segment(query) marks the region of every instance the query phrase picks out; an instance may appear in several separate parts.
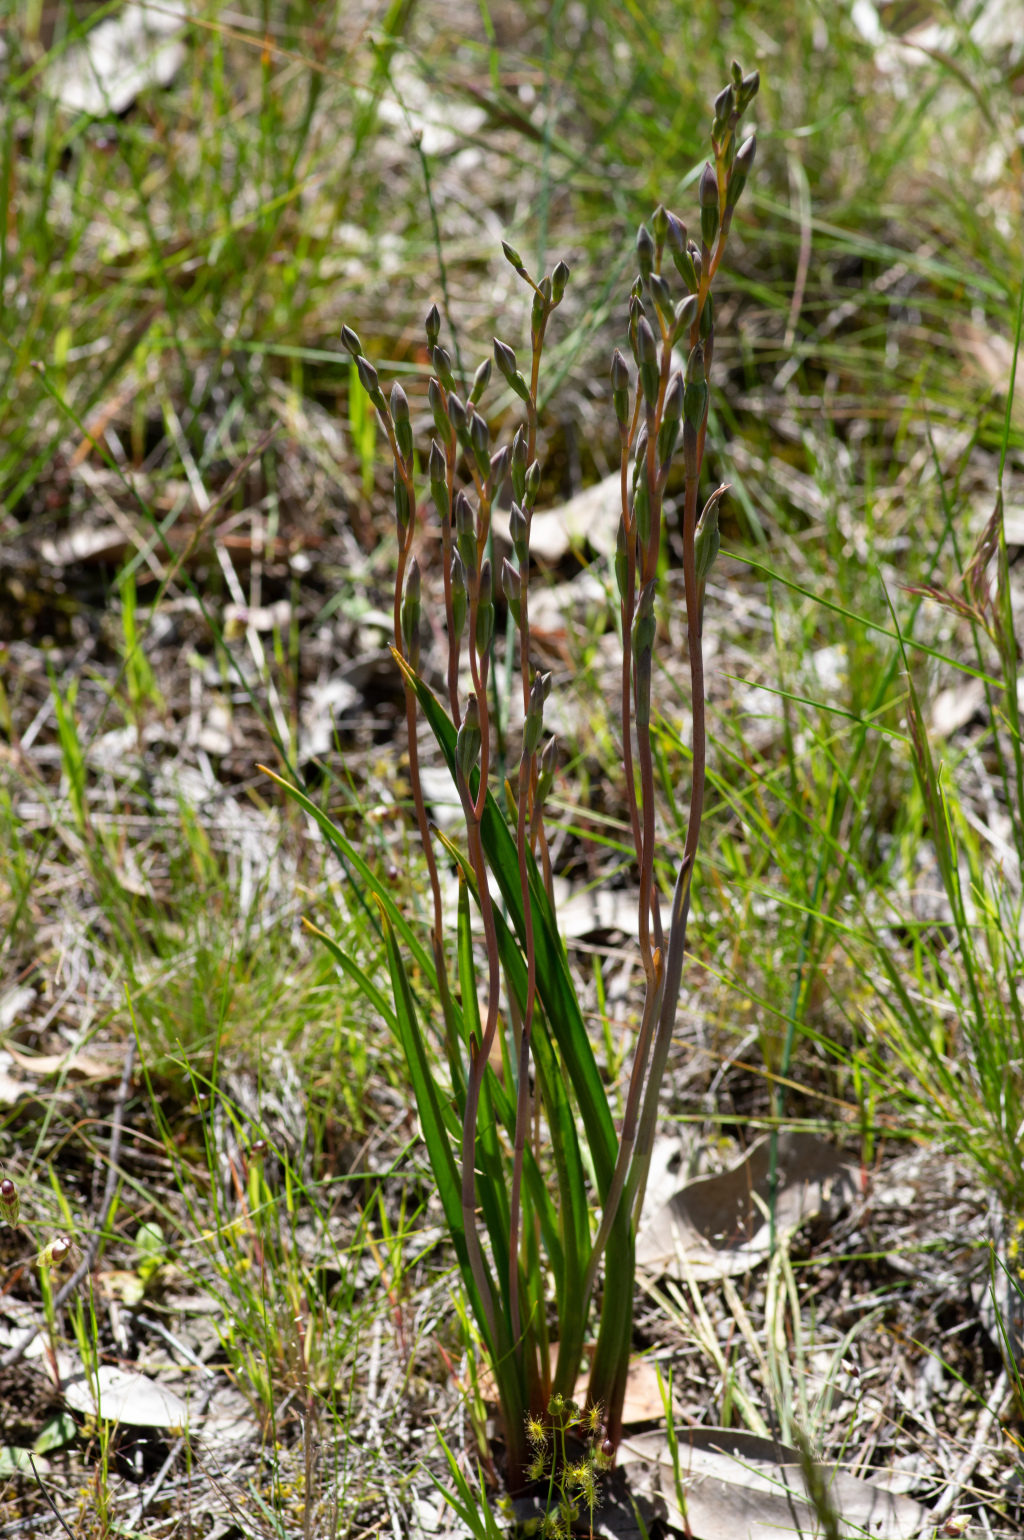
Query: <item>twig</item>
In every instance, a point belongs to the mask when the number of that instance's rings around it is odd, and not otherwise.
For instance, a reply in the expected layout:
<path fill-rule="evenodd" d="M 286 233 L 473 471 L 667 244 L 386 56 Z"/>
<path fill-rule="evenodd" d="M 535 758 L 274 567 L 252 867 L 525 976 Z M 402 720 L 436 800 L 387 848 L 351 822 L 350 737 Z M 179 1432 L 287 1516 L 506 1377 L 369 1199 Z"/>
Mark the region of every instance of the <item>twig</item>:
<path fill-rule="evenodd" d="M 136 1046 L 134 1036 L 129 1041 L 123 1072 L 114 1109 L 107 1178 L 103 1200 L 85 1256 L 75 1272 L 54 1297 L 53 1310 L 59 1309 L 89 1273 L 95 1262 L 112 1207 L 117 1186 L 119 1157 L 123 1128 L 123 1115 L 131 1085 Z M 7 1369 L 19 1362 L 40 1331 L 40 1325 L 29 1327 L 22 1338 L 0 1360 L 0 1369 Z"/>
<path fill-rule="evenodd" d="M 930 1514 L 930 1522 L 936 1526 L 949 1514 L 972 1475 L 981 1458 L 994 1422 L 1001 1417 L 1009 1386 L 1007 1370 L 1003 1367 L 993 1389 L 991 1397 L 980 1414 L 971 1446 L 954 1472 L 949 1484 Z"/>

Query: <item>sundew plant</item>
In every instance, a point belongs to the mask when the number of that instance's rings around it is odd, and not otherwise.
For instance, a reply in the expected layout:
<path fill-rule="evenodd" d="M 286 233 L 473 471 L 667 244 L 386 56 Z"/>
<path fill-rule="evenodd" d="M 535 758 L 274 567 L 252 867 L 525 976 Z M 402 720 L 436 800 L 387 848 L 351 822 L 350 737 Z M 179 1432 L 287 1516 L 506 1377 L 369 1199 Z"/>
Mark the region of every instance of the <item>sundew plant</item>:
<path fill-rule="evenodd" d="M 611 386 L 621 448 L 621 508 L 615 565 L 621 612 L 621 748 L 639 878 L 638 939 L 647 989 L 621 1126 L 616 1128 L 559 935 L 543 809 L 557 769 L 557 741 L 544 738 L 544 711 L 552 680 L 532 660 L 530 618 L 530 531 L 542 473 L 536 455 L 540 370 L 548 328 L 570 277 L 564 262 L 536 280 L 510 244 L 504 254 L 532 293 L 531 356 L 524 371 L 510 346 L 495 338 L 493 364 L 522 404 L 523 420 L 510 444 L 495 449 L 481 403 L 493 375 L 490 358 L 479 365 L 466 401 L 459 397 L 435 305 L 425 320 L 433 371 L 427 391 L 436 434 L 429 455 L 430 497 L 440 527 L 448 649 L 446 706 L 420 677 L 421 575 L 414 548 L 429 508 L 417 506 L 410 406 L 400 384 L 386 395 L 353 330 L 342 336 L 391 446 L 398 545 L 393 651 L 404 678 L 411 793 L 428 872 L 433 919 L 428 946 L 339 829 L 295 787 L 287 788 L 378 898 L 394 997 L 385 1015 L 402 1040 L 431 1166 L 463 1283 L 498 1388 L 510 1490 L 523 1486 L 531 1467 L 530 1431 L 572 1399 L 588 1339 L 596 1332 L 586 1403 L 592 1437 L 603 1460 L 612 1461 L 619 1442 L 632 1332 L 635 1238 L 655 1137 L 660 1090 L 674 1028 L 705 790 L 705 705 L 701 633 L 707 576 L 718 550 L 718 490 L 697 509 L 715 341 L 713 285 L 756 149 L 753 135 L 740 142 L 738 126 L 760 83 L 736 64 L 714 103 L 710 160 L 699 181 L 699 226 L 692 239 L 678 217 L 659 206 L 637 237 L 638 274 L 628 296 L 629 359 L 618 349 L 611 360 Z M 655 879 L 655 790 L 650 725 L 663 503 L 673 457 L 681 452 L 684 474 L 683 561 L 692 698 L 692 764 L 687 835 L 667 914 Z M 493 504 L 508 477 L 512 487 L 510 534 L 515 560 L 504 560 L 499 582 L 517 633 L 524 722 L 517 774 L 494 786 L 488 686 L 495 629 L 495 575 L 486 556 Z M 421 784 L 416 733 L 417 712 L 425 715 L 456 785 L 466 821 L 466 848 L 459 848 L 431 827 Z M 456 955 L 445 943 L 436 841 L 460 870 Z M 443 1035 L 450 1087 L 436 1077 L 418 1004 L 428 995 Z M 476 978 L 470 904 L 478 908 L 487 953 L 484 977 Z M 335 941 L 324 937 L 342 968 L 381 998 Z M 491 900 L 491 877 L 502 895 L 502 913 Z M 419 976 L 415 999 L 405 957 Z"/>

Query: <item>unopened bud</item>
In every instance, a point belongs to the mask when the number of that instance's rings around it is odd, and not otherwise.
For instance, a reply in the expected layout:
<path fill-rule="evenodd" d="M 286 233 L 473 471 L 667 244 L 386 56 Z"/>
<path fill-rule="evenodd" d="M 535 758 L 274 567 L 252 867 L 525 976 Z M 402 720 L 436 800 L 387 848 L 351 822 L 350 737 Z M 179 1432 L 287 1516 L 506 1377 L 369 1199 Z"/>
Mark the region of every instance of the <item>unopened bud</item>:
<path fill-rule="evenodd" d="M 760 78 L 759 71 L 755 70 L 742 77 L 739 94 L 740 102 L 739 111 L 744 111 L 759 91 Z"/>
<path fill-rule="evenodd" d="M 428 346 L 431 351 L 436 347 L 439 338 L 440 328 L 440 313 L 435 302 L 429 310 L 425 319 L 425 330 Z"/>
<path fill-rule="evenodd" d="M 652 273 L 648 281 L 648 286 L 657 308 L 666 324 L 671 325 L 674 319 L 674 305 L 670 288 L 667 282 L 661 275 Z"/>
<path fill-rule="evenodd" d="M 17 1225 L 20 1212 L 20 1201 L 16 1186 L 11 1178 L 5 1177 L 0 1183 L 0 1219 L 12 1227 Z"/>
<path fill-rule="evenodd" d="M 527 509 L 532 510 L 540 489 L 541 479 L 541 470 L 539 461 L 534 460 L 527 470 L 524 502 Z"/>
<path fill-rule="evenodd" d="M 511 455 L 510 446 L 506 445 L 501 448 L 491 457 L 490 462 L 489 482 L 492 489 L 496 490 L 500 488 L 504 482 L 508 473 Z"/>
<path fill-rule="evenodd" d="M 722 89 L 714 101 L 714 113 L 716 119 L 725 123 L 732 110 L 733 98 L 733 87 L 731 83 Z"/>
<path fill-rule="evenodd" d="M 694 545 L 696 574 L 698 589 L 702 591 L 719 552 L 720 548 L 719 513 L 719 494 L 715 494 L 709 500 L 702 515 L 696 531 Z"/>
<path fill-rule="evenodd" d="M 397 525 L 400 537 L 404 537 L 404 532 L 408 527 L 412 510 L 408 488 L 396 464 L 394 468 L 394 499 Z"/>
<path fill-rule="evenodd" d="M 358 358 L 362 354 L 361 342 L 356 332 L 351 327 L 344 325 L 341 331 L 341 342 L 354 358 Z"/>
<path fill-rule="evenodd" d="M 674 262 L 678 272 L 685 282 L 690 294 L 695 294 L 699 286 L 699 276 L 696 270 L 693 258 L 688 247 L 680 251 L 673 249 L 672 254 Z"/>
<path fill-rule="evenodd" d="M 651 532 L 651 508 L 649 488 L 645 466 L 640 472 L 634 489 L 634 513 L 637 535 L 641 547 L 646 547 Z"/>
<path fill-rule="evenodd" d="M 454 635 L 452 639 L 452 644 L 457 644 L 464 629 L 468 605 L 468 593 L 465 566 L 458 549 L 453 554 L 450 572 L 452 603 L 452 618 Z"/>
<path fill-rule="evenodd" d="M 648 439 L 648 431 L 646 421 L 641 426 L 634 447 L 634 461 L 632 481 L 633 489 L 635 490 L 641 471 L 645 469 L 646 463 L 646 454 Z"/>
<path fill-rule="evenodd" d="M 451 428 L 443 391 L 439 381 L 432 376 L 428 385 L 428 402 L 430 406 L 436 430 L 447 445 L 451 438 Z"/>
<path fill-rule="evenodd" d="M 538 335 L 546 317 L 550 295 L 551 287 L 550 278 L 546 277 L 534 292 L 531 310 L 531 331 L 535 344 Z M 547 292 L 545 295 L 544 288 L 545 283 L 547 287 Z"/>
<path fill-rule="evenodd" d="M 478 655 L 482 657 L 488 651 L 493 633 L 494 625 L 494 611 L 492 599 L 492 572 L 490 560 L 486 558 L 482 564 L 480 573 L 476 617 L 476 643 Z"/>
<path fill-rule="evenodd" d="M 467 419 L 466 408 L 453 389 L 448 392 L 448 415 L 451 424 L 464 447 L 468 447 Z"/>
<path fill-rule="evenodd" d="M 525 268 L 519 253 L 509 242 L 503 240 L 501 244 L 504 255 L 520 276 L 525 276 Z"/>
<path fill-rule="evenodd" d="M 637 232 L 636 245 L 639 264 L 642 277 L 647 281 L 654 267 L 656 252 L 655 243 L 645 224 L 641 224 Z"/>
<path fill-rule="evenodd" d="M 390 407 L 396 440 L 400 453 L 407 462 L 412 456 L 413 441 L 408 400 L 400 384 L 396 381 L 391 390 Z"/>
<path fill-rule="evenodd" d="M 474 412 L 469 420 L 469 433 L 470 443 L 477 467 L 482 477 L 486 478 L 490 471 L 489 441 L 490 437 L 487 422 L 481 414 Z"/>
<path fill-rule="evenodd" d="M 564 261 L 560 260 L 556 265 L 551 275 L 551 291 L 553 304 L 556 305 L 560 303 L 570 276 L 570 269 Z"/>
<path fill-rule="evenodd" d="M 475 374 L 472 388 L 470 394 L 470 401 L 475 404 L 480 400 L 489 382 L 491 373 L 491 360 L 487 357 L 479 366 Z"/>
<path fill-rule="evenodd" d="M 705 298 L 704 305 L 701 312 L 699 330 L 699 338 L 702 343 L 706 343 L 714 325 L 714 298 L 710 289 Z"/>
<path fill-rule="evenodd" d="M 535 809 L 544 804 L 551 790 L 557 765 L 557 739 L 553 736 L 545 746 L 541 756 L 541 769 L 535 794 L 534 803 Z"/>
<path fill-rule="evenodd" d="M 415 557 L 410 564 L 401 616 L 402 633 L 407 657 L 413 669 L 418 672 L 420 647 L 419 632 L 421 608 L 421 583 L 420 570 Z"/>
<path fill-rule="evenodd" d="M 506 381 L 511 382 L 517 368 L 516 357 L 514 350 L 495 336 L 493 340 L 494 359 L 499 369 Z"/>
<path fill-rule="evenodd" d="M 270 1147 L 267 1140 L 261 1138 L 254 1141 L 250 1147 L 249 1154 L 250 1161 L 261 1162 L 270 1152 Z"/>
<path fill-rule="evenodd" d="M 475 576 L 477 567 L 478 549 L 474 514 L 465 492 L 460 489 L 455 497 L 455 516 L 458 548 L 468 575 Z"/>
<path fill-rule="evenodd" d="M 679 432 L 683 403 L 683 382 L 681 374 L 677 373 L 673 376 L 667 389 L 663 406 L 662 423 L 658 436 L 657 449 L 659 463 L 663 468 L 671 459 Z"/>
<path fill-rule="evenodd" d="M 628 555 L 627 538 L 624 520 L 620 514 L 616 539 L 615 570 L 617 586 L 623 604 L 627 603 L 628 583 Z"/>
<path fill-rule="evenodd" d="M 694 241 L 689 241 L 687 247 L 687 251 L 691 259 L 698 285 L 702 275 L 703 262 L 700 250 Z"/>
<path fill-rule="evenodd" d="M 525 569 L 529 559 L 529 518 L 521 507 L 513 500 L 510 511 L 509 527 L 510 539 L 521 569 Z"/>
<path fill-rule="evenodd" d="M 521 577 L 506 557 L 502 565 L 502 587 L 510 611 L 517 627 L 520 623 L 521 611 Z"/>
<path fill-rule="evenodd" d="M 652 328 L 646 318 L 641 318 L 637 328 L 637 349 L 641 386 L 648 409 L 653 411 L 656 406 L 660 382 L 656 342 Z"/>
<path fill-rule="evenodd" d="M 684 251 L 687 233 L 686 228 L 678 218 L 672 212 L 667 212 L 666 246 L 674 254 Z"/>
<path fill-rule="evenodd" d="M 447 485 L 445 458 L 437 441 L 432 440 L 428 471 L 432 498 L 442 526 L 447 526 L 450 519 L 450 503 Z"/>
<path fill-rule="evenodd" d="M 450 392 L 454 390 L 455 384 L 452 372 L 450 355 L 444 347 L 438 345 L 433 348 L 432 359 L 434 369 L 446 391 Z"/>
<path fill-rule="evenodd" d="M 620 351 L 616 349 L 613 354 L 610 374 L 613 405 L 620 428 L 625 429 L 629 418 L 629 394 L 630 378 L 627 364 Z"/>
<path fill-rule="evenodd" d="M 37 1259 L 37 1265 L 41 1267 L 59 1267 L 66 1261 L 72 1251 L 72 1244 L 68 1236 L 58 1236 L 47 1245 L 40 1253 Z"/>
<path fill-rule="evenodd" d="M 380 389 L 377 371 L 364 356 L 360 355 L 356 360 L 357 372 L 361 385 L 375 405 L 383 412 L 387 411 L 386 402 Z"/>
<path fill-rule="evenodd" d="M 656 632 L 656 623 L 654 615 L 655 579 L 643 587 L 633 628 L 635 699 L 635 718 L 638 727 L 647 727 L 650 723 L 650 700 L 653 645 Z"/>
<path fill-rule="evenodd" d="M 652 224 L 654 239 L 658 248 L 663 247 L 667 238 L 669 226 L 668 215 L 663 205 L 659 204 L 652 217 Z"/>
<path fill-rule="evenodd" d="M 756 135 L 751 134 L 743 143 L 737 152 L 729 178 L 726 201 L 728 209 L 733 209 L 737 204 L 753 166 L 756 153 Z"/>
<path fill-rule="evenodd" d="M 528 439 L 525 429 L 521 426 L 517 431 L 513 439 L 511 469 L 513 497 L 521 503 L 525 496 L 525 484 L 528 461 Z"/>
<path fill-rule="evenodd" d="M 534 753 L 542 731 L 544 705 L 547 692 L 550 688 L 550 675 L 546 676 L 548 681 L 547 689 L 544 684 L 545 677 L 538 672 L 535 676 L 530 690 L 529 701 L 523 733 L 523 755 L 528 761 Z"/>
<path fill-rule="evenodd" d="M 672 340 L 674 341 L 688 331 L 696 319 L 698 298 L 696 293 L 689 293 L 675 308 L 672 332 Z"/>
<path fill-rule="evenodd" d="M 710 163 L 706 163 L 700 182 L 699 192 L 701 208 L 701 234 L 703 247 L 710 251 L 715 241 L 719 226 L 719 194 L 716 173 Z"/>
<path fill-rule="evenodd" d="M 702 345 L 698 343 L 691 351 L 687 364 L 684 392 L 683 411 L 686 423 L 694 432 L 698 432 L 703 422 L 707 399 L 707 385 L 705 381 L 703 351 Z"/>
<path fill-rule="evenodd" d="M 479 756 L 482 738 L 479 705 L 476 695 L 471 693 L 468 698 L 463 721 L 458 732 L 456 744 L 456 760 L 458 768 L 467 783 Z"/>

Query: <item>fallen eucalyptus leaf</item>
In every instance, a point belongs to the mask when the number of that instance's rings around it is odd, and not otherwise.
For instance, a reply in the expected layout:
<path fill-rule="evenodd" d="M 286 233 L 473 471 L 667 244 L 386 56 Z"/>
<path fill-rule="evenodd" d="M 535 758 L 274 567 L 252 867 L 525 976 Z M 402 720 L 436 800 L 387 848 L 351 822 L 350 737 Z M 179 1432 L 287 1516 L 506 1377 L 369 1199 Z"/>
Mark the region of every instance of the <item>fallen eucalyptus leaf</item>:
<path fill-rule="evenodd" d="M 779 1540 L 785 1533 L 811 1537 L 822 1533 L 802 1474 L 798 1451 L 739 1429 L 677 1428 L 681 1479 L 686 1508 L 685 1516 L 679 1505 L 671 1454 L 665 1432 L 636 1435 L 623 1441 L 617 1455 L 635 1491 L 649 1492 L 668 1524 L 698 1540 Z M 829 1466 L 820 1466 L 842 1534 L 886 1540 L 907 1540 L 922 1528 L 928 1513 L 920 1504 Z"/>
<path fill-rule="evenodd" d="M 722 1173 L 688 1182 L 641 1229 L 636 1248 L 636 1263 L 650 1273 L 669 1273 L 681 1279 L 683 1271 L 680 1254 L 697 1282 L 745 1273 L 770 1255 L 770 1226 L 764 1214 L 770 1199 L 770 1134 L 757 1141 L 737 1164 Z M 833 1146 L 809 1133 L 790 1132 L 777 1135 L 777 1185 L 775 1217 L 778 1230 L 791 1230 L 816 1214 L 836 1215 L 857 1194 L 857 1174 Z"/>
<path fill-rule="evenodd" d="M 63 1380 L 62 1389 L 68 1405 L 79 1412 L 130 1425 L 180 1429 L 187 1424 L 189 1415 L 186 1403 L 172 1391 L 142 1374 L 101 1364 L 91 1380 L 83 1370 Z M 94 1395 L 94 1384 L 98 1390 L 98 1409 Z"/>

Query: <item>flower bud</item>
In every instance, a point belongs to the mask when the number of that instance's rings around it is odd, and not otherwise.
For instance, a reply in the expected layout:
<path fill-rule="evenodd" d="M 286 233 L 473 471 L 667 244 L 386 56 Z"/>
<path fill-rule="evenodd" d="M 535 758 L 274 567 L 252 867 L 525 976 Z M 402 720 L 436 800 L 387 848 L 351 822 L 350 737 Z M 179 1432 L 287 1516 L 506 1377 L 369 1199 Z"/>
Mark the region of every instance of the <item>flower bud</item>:
<path fill-rule="evenodd" d="M 446 444 L 451 440 L 451 426 L 448 418 L 446 405 L 442 388 L 439 381 L 432 376 L 428 385 L 428 401 L 433 417 L 436 430 Z"/>
<path fill-rule="evenodd" d="M 652 225 L 655 243 L 657 248 L 663 248 L 668 234 L 669 225 L 667 212 L 663 205 L 659 204 L 652 217 Z"/>
<path fill-rule="evenodd" d="M 479 366 L 475 374 L 472 388 L 470 394 L 470 400 L 474 405 L 480 400 L 489 382 L 491 373 L 491 360 L 487 357 Z"/>
<path fill-rule="evenodd" d="M 701 253 L 695 242 L 688 242 L 687 251 L 691 259 L 698 285 L 699 285 L 702 274 L 703 263 Z"/>
<path fill-rule="evenodd" d="M 553 785 L 554 775 L 557 768 L 557 738 L 552 737 L 545 746 L 541 758 L 541 770 L 535 794 L 534 803 L 535 810 L 543 805 L 547 798 Z"/>
<path fill-rule="evenodd" d="M 628 583 L 628 555 L 627 538 L 624 520 L 620 514 L 616 539 L 615 572 L 618 591 L 623 604 L 627 603 Z"/>
<path fill-rule="evenodd" d="M 495 336 L 493 340 L 494 359 L 500 371 L 506 380 L 510 382 L 516 371 L 516 356 L 514 350 Z"/>
<path fill-rule="evenodd" d="M 464 447 L 468 447 L 467 421 L 466 408 L 453 389 L 448 391 L 448 415 L 451 424 Z"/>
<path fill-rule="evenodd" d="M 687 232 L 686 228 L 678 218 L 672 212 L 666 212 L 667 221 L 666 240 L 667 247 L 674 255 L 685 250 Z"/>
<path fill-rule="evenodd" d="M 432 353 L 438 342 L 440 329 L 440 313 L 435 302 L 429 310 L 425 319 L 425 330 L 428 347 Z"/>
<path fill-rule="evenodd" d="M 629 392 L 630 380 L 628 366 L 620 351 L 616 349 L 613 354 L 610 372 L 613 405 L 620 428 L 625 429 L 629 419 Z"/>
<path fill-rule="evenodd" d="M 699 286 L 699 279 L 691 253 L 688 248 L 680 251 L 672 250 L 673 260 L 678 272 L 685 282 L 690 294 L 695 294 Z"/>
<path fill-rule="evenodd" d="M 696 293 L 690 293 L 677 305 L 674 314 L 672 332 L 672 342 L 688 332 L 697 317 L 697 297 Z"/>
<path fill-rule="evenodd" d="M 465 492 L 460 489 L 455 497 L 455 513 L 458 549 L 462 557 L 466 572 L 471 578 L 476 576 L 478 551 L 474 514 Z"/>
<path fill-rule="evenodd" d="M 759 89 L 760 79 L 759 71 L 755 70 L 741 78 L 739 94 L 739 112 L 744 111 L 757 94 Z"/>
<path fill-rule="evenodd" d="M 362 353 L 360 340 L 355 330 L 344 324 L 341 331 L 341 340 L 343 345 L 356 360 Z"/>
<path fill-rule="evenodd" d="M 714 301 L 712 292 L 709 290 L 705 297 L 705 301 L 701 313 L 698 332 L 700 341 L 705 344 L 712 331 L 714 323 Z"/>
<path fill-rule="evenodd" d="M 20 1212 L 20 1201 L 16 1186 L 11 1178 L 5 1177 L 0 1183 L 0 1220 L 12 1227 L 17 1226 Z"/>
<path fill-rule="evenodd" d="M 438 345 L 433 348 L 432 359 L 434 369 L 446 391 L 451 393 L 455 388 L 455 382 L 452 372 L 450 355 L 444 347 Z"/>
<path fill-rule="evenodd" d="M 510 446 L 506 445 L 499 449 L 490 459 L 489 484 L 495 492 L 502 486 L 508 473 L 511 456 Z"/>
<path fill-rule="evenodd" d="M 670 288 L 666 280 L 660 275 L 653 273 L 648 281 L 648 286 L 657 308 L 665 323 L 670 326 L 674 319 L 674 306 Z"/>
<path fill-rule="evenodd" d="M 502 586 L 508 606 L 517 627 L 520 623 L 521 611 L 521 577 L 506 557 L 502 565 Z"/>
<path fill-rule="evenodd" d="M 544 676 L 538 672 L 535 676 L 530 690 L 529 701 L 523 732 L 523 755 L 528 761 L 534 753 L 543 728 L 543 713 L 546 696 L 550 689 L 551 674 Z"/>
<path fill-rule="evenodd" d="M 429 478 L 432 497 L 442 526 L 446 526 L 450 519 L 450 503 L 447 485 L 445 458 L 436 440 L 433 440 L 429 459 Z"/>
<path fill-rule="evenodd" d="M 683 382 L 681 374 L 676 373 L 670 381 L 663 404 L 662 423 L 658 436 L 657 449 L 659 463 L 663 468 L 671 460 L 680 428 L 683 400 Z"/>
<path fill-rule="evenodd" d="M 419 669 L 420 642 L 419 633 L 421 609 L 421 578 L 418 563 L 414 557 L 410 564 L 403 603 L 401 617 L 402 634 L 407 657 L 414 671 Z"/>
<path fill-rule="evenodd" d="M 650 696 L 653 647 L 656 631 L 654 604 L 656 580 L 651 580 L 642 590 L 633 627 L 634 673 L 636 696 L 635 709 L 637 727 L 647 727 L 650 722 Z"/>
<path fill-rule="evenodd" d="M 646 547 L 651 532 L 651 506 L 646 467 L 644 467 L 638 476 L 634 492 L 634 513 L 637 535 L 641 547 Z"/>
<path fill-rule="evenodd" d="M 556 265 L 551 276 L 551 291 L 553 304 L 556 305 L 560 303 L 570 276 L 570 269 L 564 261 L 560 260 Z"/>
<path fill-rule="evenodd" d="M 408 400 L 398 381 L 393 384 L 390 401 L 390 407 L 395 433 L 396 441 L 400 453 L 407 462 L 412 456 L 413 441 Z"/>
<path fill-rule="evenodd" d="M 502 249 L 507 261 L 511 264 L 520 276 L 526 276 L 526 271 L 519 253 L 509 242 L 502 240 Z"/>
<path fill-rule="evenodd" d="M 647 280 L 653 270 L 656 254 L 655 243 L 645 224 L 641 224 L 638 230 L 636 241 L 638 259 L 642 277 Z"/>
<path fill-rule="evenodd" d="M 541 470 L 539 462 L 535 459 L 527 470 L 525 492 L 525 507 L 531 511 L 540 489 L 541 477 Z"/>
<path fill-rule="evenodd" d="M 732 110 L 733 102 L 733 86 L 731 82 L 723 88 L 714 101 L 714 112 L 716 120 L 726 122 Z"/>
<path fill-rule="evenodd" d="M 656 341 L 650 324 L 645 317 L 640 319 L 637 329 L 637 348 L 641 386 L 647 407 L 652 411 L 656 408 L 660 381 Z"/>
<path fill-rule="evenodd" d="M 494 609 L 492 599 L 492 572 L 490 560 L 485 558 L 481 566 L 479 582 L 476 619 L 476 643 L 478 655 L 483 657 L 489 648 L 494 628 Z"/>
<path fill-rule="evenodd" d="M 458 768 L 467 783 L 479 756 L 482 738 L 479 705 L 476 695 L 471 693 L 468 698 L 463 721 L 458 732 L 456 744 L 456 760 Z"/>
<path fill-rule="evenodd" d="M 731 71 L 732 83 L 736 86 L 742 85 L 743 75 L 742 66 L 734 59 L 731 63 Z"/>
<path fill-rule="evenodd" d="M 524 571 L 529 561 L 529 520 L 527 515 L 517 503 L 513 500 L 510 511 L 509 529 L 511 542 L 521 568 Z"/>
<path fill-rule="evenodd" d="M 756 134 L 751 134 L 743 143 L 736 154 L 728 183 L 726 203 L 729 210 L 735 207 L 743 191 L 753 165 L 756 153 Z"/>
<path fill-rule="evenodd" d="M 411 513 L 411 508 L 408 488 L 399 471 L 397 463 L 394 468 L 394 497 L 396 520 L 400 538 L 404 538 L 404 533 L 408 527 Z"/>
<path fill-rule="evenodd" d="M 719 494 L 713 494 L 705 507 L 695 534 L 695 563 L 698 588 L 702 591 L 719 552 L 720 548 L 719 513 Z"/>
<path fill-rule="evenodd" d="M 375 406 L 386 415 L 387 407 L 383 394 L 379 387 L 378 375 L 376 370 L 365 357 L 359 355 L 356 360 L 358 377 L 363 388 Z"/>
<path fill-rule="evenodd" d="M 44 1247 L 37 1259 L 37 1265 L 41 1267 L 59 1267 L 66 1261 L 72 1251 L 72 1244 L 68 1236 L 58 1236 Z"/>
<path fill-rule="evenodd" d="M 480 474 L 485 478 L 489 476 L 490 468 L 489 442 L 490 438 L 488 426 L 484 417 L 475 411 L 469 419 L 469 436 L 471 448 Z"/>
<path fill-rule="evenodd" d="M 452 600 L 453 636 L 450 640 L 451 645 L 457 644 L 461 637 L 464 628 L 468 605 L 468 595 L 465 566 L 458 550 L 453 553 L 450 573 Z"/>
<path fill-rule="evenodd" d="M 703 247 L 710 250 L 714 244 L 719 229 L 719 195 L 716 174 L 710 163 L 706 163 L 700 182 L 699 192 L 701 208 L 701 234 Z"/>
<path fill-rule="evenodd" d="M 531 311 L 531 331 L 535 340 L 544 322 L 547 312 L 551 289 L 550 278 L 545 277 L 534 293 Z"/>
<path fill-rule="evenodd" d="M 525 486 L 528 461 L 528 439 L 525 429 L 521 426 L 517 431 L 513 439 L 511 469 L 513 497 L 521 503 L 525 497 Z"/>
<path fill-rule="evenodd" d="M 648 431 L 646 421 L 641 426 L 634 447 L 634 459 L 632 485 L 635 492 L 640 472 L 646 468 L 646 454 L 648 439 Z"/>
<path fill-rule="evenodd" d="M 687 364 L 683 404 L 684 421 L 698 433 L 703 422 L 707 399 L 707 386 L 704 375 L 703 347 L 699 342 L 691 351 Z"/>

